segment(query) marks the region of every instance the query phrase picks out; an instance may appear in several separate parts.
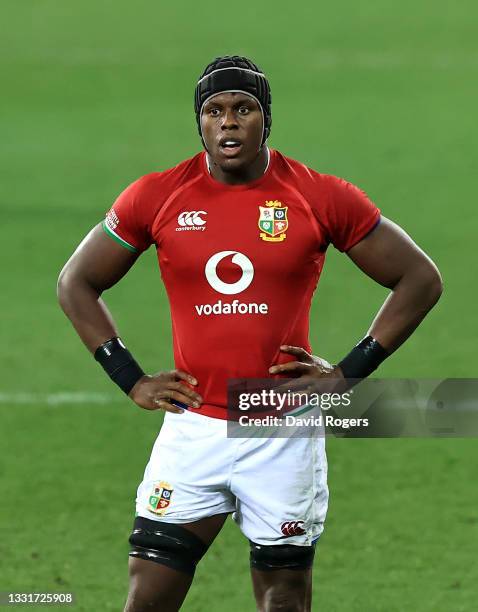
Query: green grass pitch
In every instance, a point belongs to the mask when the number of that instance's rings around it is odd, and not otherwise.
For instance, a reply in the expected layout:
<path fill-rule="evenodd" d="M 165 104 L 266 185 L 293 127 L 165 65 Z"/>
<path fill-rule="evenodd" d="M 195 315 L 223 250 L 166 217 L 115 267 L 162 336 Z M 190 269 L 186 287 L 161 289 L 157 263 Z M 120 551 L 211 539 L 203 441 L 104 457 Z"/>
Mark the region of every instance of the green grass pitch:
<path fill-rule="evenodd" d="M 2 359 L 0 393 L 1 557 L 0 590 L 74 591 L 78 612 L 121 611 L 127 591 L 127 541 L 133 517 L 135 492 L 162 418 L 135 408 L 112 386 L 82 346 L 56 304 L 55 287 L 58 271 L 83 235 L 101 219 L 115 197 L 130 181 L 147 172 L 167 168 L 200 150 L 191 101 L 195 79 L 210 59 L 222 53 L 251 55 L 269 75 L 273 96 L 273 124 L 270 145 L 318 170 L 344 177 L 364 188 L 387 216 L 400 223 L 437 262 L 445 279 L 444 298 L 412 338 L 380 371 L 390 377 L 471 377 L 476 375 L 476 232 L 476 113 L 478 55 L 474 30 L 478 12 L 474 2 L 368 0 L 362 3 L 343 0 L 333 3 L 266 1 L 259 3 L 220 4 L 105 1 L 73 3 L 4 0 L 1 7 L 0 192 L 2 251 Z M 476 609 L 478 518 L 475 440 L 332 440 L 328 442 L 331 500 L 326 531 L 319 545 L 315 568 L 314 609 L 329 612 L 458 612 Z M 331 250 L 312 311 L 311 338 L 315 353 L 337 360 L 362 334 L 387 293 L 352 267 L 347 258 Z M 152 251 L 144 255 L 125 280 L 106 297 L 128 346 L 149 371 L 172 366 L 169 312 Z M 185 612 L 246 612 L 254 609 L 248 573 L 248 544 L 230 520 L 200 567 L 184 608 Z M 67 401 L 70 393 L 91 394 L 75 404 Z M 111 400 L 103 404 L 87 400 L 108 394 Z"/>

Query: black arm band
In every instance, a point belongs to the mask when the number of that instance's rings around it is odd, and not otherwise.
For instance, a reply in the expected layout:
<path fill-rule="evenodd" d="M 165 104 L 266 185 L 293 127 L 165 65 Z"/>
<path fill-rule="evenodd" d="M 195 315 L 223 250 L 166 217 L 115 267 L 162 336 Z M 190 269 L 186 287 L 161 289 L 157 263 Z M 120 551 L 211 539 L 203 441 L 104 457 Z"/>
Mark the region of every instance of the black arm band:
<path fill-rule="evenodd" d="M 341 369 L 345 379 L 361 379 L 370 375 L 389 355 L 388 351 L 381 346 L 378 341 L 368 335 L 356 345 L 351 351 L 338 365 Z"/>
<path fill-rule="evenodd" d="M 107 374 L 127 395 L 139 379 L 145 374 L 131 354 L 126 348 L 120 338 L 115 337 L 98 347 L 94 354 L 95 359 L 100 363 Z"/>

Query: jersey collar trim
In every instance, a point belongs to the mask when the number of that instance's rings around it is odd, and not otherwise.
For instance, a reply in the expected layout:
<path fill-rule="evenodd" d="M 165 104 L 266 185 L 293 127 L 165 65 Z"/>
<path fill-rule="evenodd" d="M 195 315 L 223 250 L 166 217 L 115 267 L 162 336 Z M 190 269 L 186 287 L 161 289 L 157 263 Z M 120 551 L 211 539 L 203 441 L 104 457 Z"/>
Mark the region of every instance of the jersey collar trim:
<path fill-rule="evenodd" d="M 237 190 L 237 191 L 250 189 L 255 187 L 263 181 L 270 173 L 273 166 L 274 156 L 274 151 L 266 146 L 268 158 L 267 159 L 267 164 L 263 174 L 253 181 L 236 185 L 230 185 L 221 182 L 215 179 L 210 172 L 210 166 L 208 156 L 206 151 L 202 151 L 203 161 L 203 167 L 204 173 L 209 182 L 213 184 L 217 187 L 223 188 L 227 190 Z"/>

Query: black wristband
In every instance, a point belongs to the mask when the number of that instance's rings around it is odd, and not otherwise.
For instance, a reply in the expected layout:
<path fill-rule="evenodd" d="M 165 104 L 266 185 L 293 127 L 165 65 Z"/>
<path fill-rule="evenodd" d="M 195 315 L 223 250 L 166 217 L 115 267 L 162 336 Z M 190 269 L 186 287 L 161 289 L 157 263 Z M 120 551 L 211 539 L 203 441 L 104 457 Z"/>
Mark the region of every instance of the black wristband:
<path fill-rule="evenodd" d="M 389 355 L 388 351 L 381 346 L 378 341 L 368 335 L 356 345 L 351 351 L 338 365 L 341 369 L 345 379 L 361 379 L 370 375 Z"/>
<path fill-rule="evenodd" d="M 98 347 L 94 354 L 95 359 L 100 363 L 107 374 L 127 395 L 139 379 L 144 376 L 144 372 L 124 345 L 120 338 L 115 337 Z"/>

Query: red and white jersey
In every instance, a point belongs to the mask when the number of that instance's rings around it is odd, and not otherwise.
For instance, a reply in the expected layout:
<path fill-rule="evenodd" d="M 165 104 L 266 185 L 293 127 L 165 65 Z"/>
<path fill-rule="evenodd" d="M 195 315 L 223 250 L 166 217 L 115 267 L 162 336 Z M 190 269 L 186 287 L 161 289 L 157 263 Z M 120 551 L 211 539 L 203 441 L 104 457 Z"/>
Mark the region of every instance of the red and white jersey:
<path fill-rule="evenodd" d="M 195 389 L 204 399 L 203 405 L 195 411 L 213 417 L 226 418 L 227 380 L 233 378 L 269 378 L 268 368 L 273 364 L 290 361 L 293 357 L 280 352 L 279 347 L 284 344 L 300 346 L 309 351 L 309 313 L 312 297 L 322 271 L 327 247 L 331 243 L 341 251 L 348 251 L 379 223 L 380 211 L 359 188 L 337 177 L 318 173 L 272 149 L 269 166 L 263 176 L 247 184 L 230 186 L 215 180 L 209 173 L 205 152 L 200 153 L 169 170 L 146 175 L 132 184 L 120 195 L 107 215 L 104 225 L 106 232 L 128 249 L 140 252 L 155 244 L 162 278 L 169 297 L 172 321 L 175 367 L 193 375 L 200 383 Z"/>

